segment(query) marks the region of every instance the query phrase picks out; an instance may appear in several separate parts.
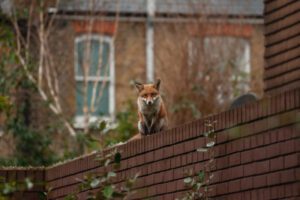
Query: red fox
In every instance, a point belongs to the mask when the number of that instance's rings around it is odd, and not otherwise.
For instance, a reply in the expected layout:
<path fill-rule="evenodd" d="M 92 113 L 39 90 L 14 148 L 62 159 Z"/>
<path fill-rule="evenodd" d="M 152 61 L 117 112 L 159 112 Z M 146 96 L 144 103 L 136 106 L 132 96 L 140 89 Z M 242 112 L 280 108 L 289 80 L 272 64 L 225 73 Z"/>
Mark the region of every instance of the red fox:
<path fill-rule="evenodd" d="M 139 133 L 142 135 L 138 136 L 133 137 L 138 138 L 141 136 L 149 135 L 166 129 L 168 121 L 166 109 L 163 101 L 161 97 L 159 92 L 160 86 L 160 78 L 153 84 L 142 84 L 135 81 L 135 86 L 138 91 L 138 97 L 137 101 L 138 109 L 138 117 L 139 115 L 138 127 Z"/>

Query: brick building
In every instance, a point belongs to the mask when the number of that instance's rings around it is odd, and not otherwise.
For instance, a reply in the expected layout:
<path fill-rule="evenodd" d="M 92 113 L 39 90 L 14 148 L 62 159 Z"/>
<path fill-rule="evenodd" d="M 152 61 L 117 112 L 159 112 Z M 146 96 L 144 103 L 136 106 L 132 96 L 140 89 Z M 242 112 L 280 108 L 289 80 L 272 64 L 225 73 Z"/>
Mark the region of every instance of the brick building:
<path fill-rule="evenodd" d="M 187 101 L 192 101 L 203 116 L 224 109 L 233 97 L 245 92 L 252 91 L 262 96 L 263 91 L 262 74 L 264 46 L 262 13 L 264 4 L 260 0 L 250 1 L 238 1 L 228 0 L 221 3 L 213 3 L 209 1 L 155 1 L 155 14 L 151 22 L 153 29 L 153 56 L 152 65 L 147 64 L 148 57 L 147 52 L 149 20 L 147 9 L 147 1 L 112 1 L 98 0 L 91 4 L 87 1 L 75 1 L 61 1 L 57 9 L 49 10 L 55 14 L 56 24 L 55 33 L 51 39 L 53 46 L 53 57 L 59 72 L 60 86 L 64 92 L 61 97 L 65 111 L 70 117 L 74 116 L 76 128 L 81 126 L 83 107 L 82 83 L 84 78 L 81 69 L 85 51 L 84 43 L 91 41 L 92 63 L 90 73 L 88 77 L 89 83 L 87 95 L 90 102 L 93 85 L 104 88 L 96 109 L 93 114 L 95 117 L 104 116 L 112 119 L 117 112 L 121 110 L 129 99 L 135 102 L 136 92 L 130 84 L 134 80 L 146 81 L 150 77 L 158 77 L 162 79 L 162 86 L 166 102 L 170 110 L 174 109 L 176 103 L 179 107 Z M 180 91 L 191 91 L 198 85 L 203 85 L 202 94 L 209 90 L 215 92 L 207 97 L 186 92 L 183 96 Z M 102 69 L 108 69 L 109 73 L 95 76 L 99 58 L 102 59 Z M 189 111 L 185 119 L 173 117 L 171 121 L 175 124 L 194 118 Z M 224 80 L 213 85 L 209 75 L 211 70 L 218 76 L 214 79 Z M 211 106 L 204 106 L 212 102 Z"/>
<path fill-rule="evenodd" d="M 120 168 L 116 170 L 117 176 L 114 182 L 117 186 L 122 185 L 129 176 L 139 173 L 138 181 L 134 188 L 137 192 L 130 199 L 173 199 L 182 197 L 190 188 L 185 187 L 184 180 L 187 176 L 185 171 L 191 169 L 197 172 L 204 169 L 205 163 L 211 163 L 210 156 L 205 153 L 200 153 L 195 150 L 208 144 L 204 134 L 208 131 L 205 125 L 207 120 L 217 121 L 214 128 L 216 135 L 212 162 L 216 164 L 212 170 L 213 176 L 209 186 L 211 190 L 208 194 L 211 199 L 256 199 L 260 200 L 283 199 L 295 200 L 300 198 L 300 183 L 299 179 L 300 167 L 300 133 L 299 129 L 300 119 L 299 111 L 300 103 L 299 66 L 299 32 L 299 1 L 266 0 L 265 19 L 266 39 L 265 68 L 265 95 L 261 100 L 251 103 L 170 129 L 117 147 L 121 151 L 122 157 Z M 32 177 L 36 180 L 45 180 L 51 189 L 47 197 L 51 199 L 62 199 L 77 190 L 84 175 L 102 172 L 106 169 L 94 160 L 98 154 L 91 154 L 69 162 L 43 169 L 8 169 L 0 170 L 0 174 L 7 180 L 23 180 L 25 175 Z M 38 193 L 46 189 L 41 187 L 36 187 L 29 191 L 24 192 L 23 199 L 38 199 Z M 90 192 L 96 192 L 98 188 L 92 190 L 84 190 L 77 194 L 78 199 L 86 199 Z M 111 149 L 107 149 L 104 153 L 108 153 Z M 274 81 L 274 85 L 268 85 Z"/>

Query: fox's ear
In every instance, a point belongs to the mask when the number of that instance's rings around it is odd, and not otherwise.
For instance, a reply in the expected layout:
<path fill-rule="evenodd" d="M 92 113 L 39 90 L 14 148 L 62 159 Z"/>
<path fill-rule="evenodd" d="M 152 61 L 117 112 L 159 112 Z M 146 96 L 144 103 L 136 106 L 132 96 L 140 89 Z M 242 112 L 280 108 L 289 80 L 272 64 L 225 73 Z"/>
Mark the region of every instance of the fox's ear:
<path fill-rule="evenodd" d="M 134 81 L 134 84 L 138 91 L 139 92 L 144 89 L 144 88 L 143 84 L 140 83 L 136 81 Z"/>
<path fill-rule="evenodd" d="M 158 91 L 160 88 L 160 84 L 161 80 L 159 79 L 158 78 L 154 85 L 154 86 Z"/>

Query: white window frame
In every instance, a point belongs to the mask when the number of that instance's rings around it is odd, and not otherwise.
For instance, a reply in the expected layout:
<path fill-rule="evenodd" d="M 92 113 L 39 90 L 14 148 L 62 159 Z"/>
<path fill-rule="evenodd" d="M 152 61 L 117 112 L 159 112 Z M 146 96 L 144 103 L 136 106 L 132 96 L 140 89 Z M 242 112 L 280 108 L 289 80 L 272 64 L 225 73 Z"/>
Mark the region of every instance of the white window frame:
<path fill-rule="evenodd" d="M 84 80 L 84 76 L 78 76 L 76 72 L 79 68 L 77 61 L 78 60 L 77 49 L 77 44 L 80 42 L 88 40 L 97 40 L 101 43 L 102 42 L 107 42 L 109 45 L 109 56 L 108 60 L 110 64 L 110 73 L 109 77 L 88 76 L 86 81 L 109 81 L 109 116 L 90 116 L 89 119 L 89 124 L 95 123 L 99 120 L 104 120 L 108 122 L 109 123 L 113 123 L 115 119 L 115 62 L 114 51 L 115 53 L 114 45 L 114 41 L 112 37 L 102 35 L 98 34 L 84 34 L 79 36 L 78 35 L 75 39 L 74 44 L 74 62 L 75 60 L 74 66 L 75 82 Z M 85 120 L 84 116 L 75 115 L 74 122 L 74 127 L 77 128 L 83 128 L 85 124 L 84 125 L 84 120 Z M 77 101 L 76 98 L 75 101 Z"/>

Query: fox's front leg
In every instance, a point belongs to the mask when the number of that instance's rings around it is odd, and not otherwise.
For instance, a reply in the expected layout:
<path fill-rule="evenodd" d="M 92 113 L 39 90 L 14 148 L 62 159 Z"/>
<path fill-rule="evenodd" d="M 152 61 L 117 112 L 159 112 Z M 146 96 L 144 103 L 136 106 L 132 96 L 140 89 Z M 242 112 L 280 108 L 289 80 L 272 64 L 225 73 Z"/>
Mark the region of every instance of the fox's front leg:
<path fill-rule="evenodd" d="M 165 130 L 166 130 L 167 124 L 167 120 L 165 118 L 161 118 L 155 121 L 155 122 L 151 127 L 150 133 L 152 134 L 153 133 L 159 132 Z"/>
<path fill-rule="evenodd" d="M 147 135 L 148 133 L 148 129 L 145 123 L 141 121 L 138 122 L 138 129 L 140 134 L 141 132 L 141 135 Z"/>

